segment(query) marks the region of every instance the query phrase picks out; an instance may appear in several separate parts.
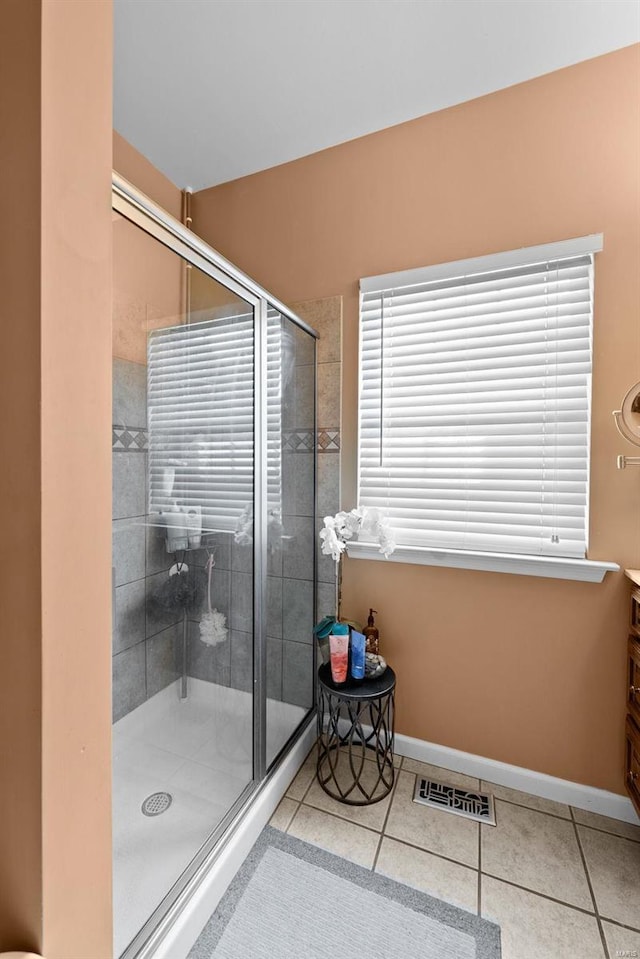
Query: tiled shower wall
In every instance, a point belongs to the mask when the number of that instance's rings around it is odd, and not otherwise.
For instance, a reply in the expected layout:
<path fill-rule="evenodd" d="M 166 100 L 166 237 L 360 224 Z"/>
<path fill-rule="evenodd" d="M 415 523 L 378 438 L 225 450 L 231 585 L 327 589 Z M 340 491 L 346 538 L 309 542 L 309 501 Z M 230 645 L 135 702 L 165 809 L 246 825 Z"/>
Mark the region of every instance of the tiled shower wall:
<path fill-rule="evenodd" d="M 320 553 L 317 535 L 323 516 L 339 510 L 341 345 L 342 297 L 298 303 L 293 309 L 319 332 L 318 359 L 318 523 L 313 526 L 313 343 L 302 332 L 295 335 L 295 371 L 283 399 L 282 501 L 283 505 L 283 537 L 269 538 L 267 596 L 267 697 L 306 707 L 312 706 L 313 635 L 313 575 L 311 542 L 315 541 L 317 552 L 318 590 L 318 618 L 335 610 L 335 563 Z M 232 535 L 220 534 L 216 551 L 216 564 L 212 579 L 212 605 L 225 614 L 231 626 L 231 642 L 211 647 L 198 642 L 198 617 L 192 617 L 189 673 L 198 678 L 247 690 L 251 689 L 253 675 L 251 622 L 245 611 L 252 609 L 252 547 L 235 545 Z M 203 563 L 206 559 L 204 552 L 197 560 Z"/>
<path fill-rule="evenodd" d="M 150 600 L 157 585 L 173 561 L 165 552 L 163 542 L 147 524 L 147 432 L 146 365 L 115 358 L 113 362 L 113 561 L 115 588 L 115 611 L 113 634 L 113 720 L 117 720 L 176 679 L 176 655 L 182 628 L 180 613 L 160 613 Z"/>
<path fill-rule="evenodd" d="M 281 500 L 282 508 L 282 527 L 271 528 L 268 538 L 267 595 L 267 694 L 269 698 L 308 708 L 313 704 L 313 658 L 312 629 L 314 620 L 313 595 L 313 418 L 313 339 L 284 320 L 283 338 L 291 358 L 283 361 Z M 198 625 L 193 623 L 194 640 L 191 644 L 190 675 L 248 691 L 253 687 L 253 662 L 252 609 L 253 587 L 252 565 L 253 545 L 237 545 L 230 534 L 228 543 L 216 549 L 216 564 L 212 581 L 217 585 L 211 602 L 230 620 L 231 641 L 212 648 L 197 641 Z"/>
<path fill-rule="evenodd" d="M 318 407 L 317 416 L 318 428 L 317 443 L 318 457 L 316 537 L 318 597 L 317 618 L 321 619 L 325 615 L 335 615 L 335 601 L 336 569 L 334 561 L 321 553 L 318 534 L 325 515 L 334 515 L 340 508 L 341 412 L 342 336 L 342 296 L 336 296 L 293 304 L 294 311 L 320 334 L 317 348 L 318 366 Z"/>
<path fill-rule="evenodd" d="M 270 537 L 268 558 L 267 697 L 307 707 L 312 704 L 313 637 L 313 574 L 309 541 L 315 540 L 317 553 L 318 617 L 335 612 L 335 563 L 321 554 L 317 535 L 323 516 L 339 510 L 341 341 L 342 297 L 334 297 L 297 304 L 295 311 L 320 333 L 318 348 L 318 522 L 313 529 L 313 408 L 310 402 L 313 355 L 309 337 L 296 333 L 295 372 L 283 402 L 283 459 L 282 463 L 283 537 Z M 146 366 L 115 358 L 113 388 L 114 399 L 113 470 L 114 479 L 113 548 L 115 575 L 115 614 L 113 638 L 113 688 L 114 722 L 181 675 L 182 614 L 159 613 L 153 603 L 153 594 L 175 559 L 164 550 L 164 531 L 147 525 L 147 457 Z M 253 602 L 252 547 L 235 544 L 232 532 L 215 535 L 215 566 L 212 577 L 212 605 L 226 616 L 230 640 L 212 648 L 199 640 L 199 619 L 206 606 L 206 550 L 189 554 L 189 561 L 200 586 L 198 606 L 189 613 L 188 675 L 249 692 L 253 683 L 252 608 Z"/>

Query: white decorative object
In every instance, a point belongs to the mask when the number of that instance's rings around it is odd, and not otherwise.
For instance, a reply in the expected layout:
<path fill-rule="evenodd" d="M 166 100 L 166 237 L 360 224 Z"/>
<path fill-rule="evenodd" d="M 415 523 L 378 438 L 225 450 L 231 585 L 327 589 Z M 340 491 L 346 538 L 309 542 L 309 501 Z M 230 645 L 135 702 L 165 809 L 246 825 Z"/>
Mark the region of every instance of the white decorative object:
<path fill-rule="evenodd" d="M 166 528 L 166 551 L 170 553 L 176 553 L 187 549 L 189 545 L 187 518 L 186 514 L 175 505 L 170 509 L 160 513 L 161 520 Z"/>
<path fill-rule="evenodd" d="M 234 536 L 235 542 L 239 545 L 250 545 L 253 541 L 253 506 L 250 503 L 243 508 L 237 521 Z"/>
<path fill-rule="evenodd" d="M 387 668 L 387 664 L 384 658 L 380 654 L 366 653 L 365 658 L 365 677 L 368 679 L 373 679 L 383 674 Z"/>
<path fill-rule="evenodd" d="M 338 564 L 348 542 L 361 532 L 370 535 L 378 542 L 379 551 L 387 559 L 396 548 L 392 532 L 382 512 L 377 508 L 358 507 L 348 512 L 341 511 L 334 516 L 324 516 L 324 527 L 319 533 L 322 544 L 322 553 L 331 556 Z"/>
<path fill-rule="evenodd" d="M 228 632 L 225 615 L 217 609 L 213 609 L 204 613 L 200 622 L 200 640 L 207 645 L 215 646 L 227 640 Z"/>
<path fill-rule="evenodd" d="M 188 543 L 190 549 L 200 548 L 201 544 L 202 522 L 202 511 L 201 506 L 193 506 L 186 510 L 186 518 L 188 534 Z"/>
<path fill-rule="evenodd" d="M 241 512 L 236 523 L 234 534 L 234 540 L 239 545 L 252 545 L 253 539 L 254 517 L 252 504 L 248 504 Z M 273 552 L 281 541 L 283 532 L 279 509 L 272 508 L 267 511 L 268 540 L 268 551 Z"/>
<path fill-rule="evenodd" d="M 349 542 L 358 537 L 361 532 L 369 535 L 375 539 L 380 552 L 387 560 L 396 547 L 392 532 L 381 510 L 377 508 L 359 507 L 348 512 L 340 511 L 334 516 L 324 516 L 324 528 L 319 533 L 322 544 L 321 548 L 323 554 L 332 556 L 336 564 L 336 621 L 340 622 L 341 586 L 341 569 L 340 560 Z"/>
<path fill-rule="evenodd" d="M 211 601 L 211 584 L 213 568 L 215 564 L 214 554 L 210 552 L 207 564 L 207 610 L 203 615 L 200 622 L 200 638 L 203 643 L 211 646 L 215 646 L 222 642 L 226 641 L 228 633 L 226 622 L 226 618 L 222 612 L 212 608 Z"/>

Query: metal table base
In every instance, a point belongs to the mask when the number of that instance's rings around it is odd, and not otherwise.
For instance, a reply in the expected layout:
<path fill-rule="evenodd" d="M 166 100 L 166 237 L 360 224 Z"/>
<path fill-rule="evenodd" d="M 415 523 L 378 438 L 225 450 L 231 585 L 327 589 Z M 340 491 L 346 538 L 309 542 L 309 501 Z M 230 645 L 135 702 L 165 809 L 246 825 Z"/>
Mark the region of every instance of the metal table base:
<path fill-rule="evenodd" d="M 394 782 L 393 747 L 394 743 L 394 700 L 396 676 L 389 666 L 382 676 L 356 684 L 335 685 L 332 680 L 329 664 L 324 664 L 318 671 L 318 744 L 317 777 L 320 785 L 327 794 L 339 802 L 356 806 L 368 805 L 381 801 L 390 793 Z"/>

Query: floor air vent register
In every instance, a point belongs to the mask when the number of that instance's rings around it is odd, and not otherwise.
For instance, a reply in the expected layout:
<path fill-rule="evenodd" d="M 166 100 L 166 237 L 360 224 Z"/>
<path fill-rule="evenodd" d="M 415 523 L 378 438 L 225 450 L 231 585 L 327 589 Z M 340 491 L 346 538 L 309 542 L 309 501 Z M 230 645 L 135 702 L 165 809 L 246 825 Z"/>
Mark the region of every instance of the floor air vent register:
<path fill-rule="evenodd" d="M 491 794 L 469 790 L 430 779 L 417 776 L 413 800 L 417 803 L 447 811 L 460 816 L 491 825 L 496 826 L 493 796 Z"/>

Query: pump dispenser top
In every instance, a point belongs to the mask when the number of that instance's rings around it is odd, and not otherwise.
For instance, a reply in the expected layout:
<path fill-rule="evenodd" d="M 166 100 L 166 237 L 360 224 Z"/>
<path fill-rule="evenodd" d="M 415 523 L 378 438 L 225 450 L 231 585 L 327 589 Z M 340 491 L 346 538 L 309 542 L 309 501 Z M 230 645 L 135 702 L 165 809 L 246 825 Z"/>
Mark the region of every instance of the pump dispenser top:
<path fill-rule="evenodd" d="M 375 625 L 373 614 L 378 612 L 370 607 L 367 625 L 363 631 L 366 638 L 366 652 L 371 653 L 375 655 L 379 655 L 379 633 L 378 629 Z"/>

